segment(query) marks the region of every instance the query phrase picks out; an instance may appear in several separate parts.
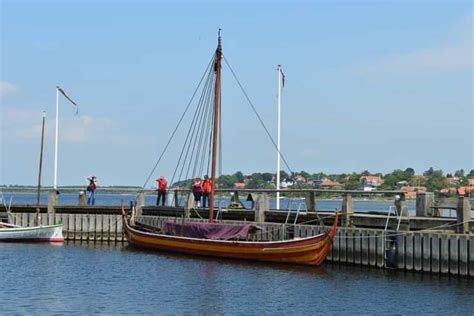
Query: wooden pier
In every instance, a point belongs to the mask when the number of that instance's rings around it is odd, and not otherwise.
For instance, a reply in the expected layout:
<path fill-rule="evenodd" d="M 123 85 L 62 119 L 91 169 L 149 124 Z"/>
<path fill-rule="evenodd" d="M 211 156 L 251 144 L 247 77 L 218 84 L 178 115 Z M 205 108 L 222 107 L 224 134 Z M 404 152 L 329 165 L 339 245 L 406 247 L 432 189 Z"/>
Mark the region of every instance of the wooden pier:
<path fill-rule="evenodd" d="M 370 267 L 465 277 L 474 277 L 474 221 L 471 217 L 472 207 L 470 202 L 467 198 L 434 200 L 429 196 L 428 203 L 425 194 L 417 199 L 416 216 L 409 216 L 400 209 L 399 215 L 389 218 L 384 213 L 356 213 L 352 211 L 352 199 L 348 197 L 349 193 L 345 192 L 341 207 L 342 214 L 339 228 L 327 260 L 336 263 L 361 265 Z M 268 198 L 257 197 L 252 209 L 222 209 L 217 215 L 219 220 L 228 222 L 245 221 L 255 222 L 263 229 L 253 238 L 257 239 L 278 240 L 289 236 L 302 237 L 321 233 L 332 224 L 333 212 L 317 210 L 309 204 L 308 210 L 303 212 L 276 211 L 268 209 Z M 50 224 L 62 222 L 64 226 L 63 232 L 66 241 L 107 242 L 125 242 L 119 206 L 103 206 L 43 205 L 41 209 L 41 224 Z M 160 226 L 166 220 L 180 220 L 185 217 L 191 220 L 202 220 L 208 216 L 207 209 L 195 210 L 186 206 L 159 207 L 143 205 L 135 205 L 140 221 L 149 225 Z M 9 220 L 18 226 L 34 226 L 34 206 L 26 205 L 12 205 Z M 440 207 L 452 209 L 456 212 L 456 217 L 434 217 Z M 7 213 L 0 213 L 4 218 Z"/>

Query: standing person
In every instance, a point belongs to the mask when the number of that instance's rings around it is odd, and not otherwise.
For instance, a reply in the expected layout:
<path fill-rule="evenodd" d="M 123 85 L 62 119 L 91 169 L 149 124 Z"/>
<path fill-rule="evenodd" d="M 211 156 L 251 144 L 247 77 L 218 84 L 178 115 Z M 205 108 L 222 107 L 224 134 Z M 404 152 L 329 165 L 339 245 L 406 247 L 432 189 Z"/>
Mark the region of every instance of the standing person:
<path fill-rule="evenodd" d="M 162 206 L 166 205 L 165 204 L 165 202 L 167 187 L 167 181 L 165 177 L 161 176 L 156 180 L 157 182 L 157 189 L 158 193 L 157 194 L 157 198 L 156 205 L 159 206 L 160 202 L 160 197 L 162 201 Z"/>
<path fill-rule="evenodd" d="M 200 207 L 200 202 L 203 191 L 203 186 L 202 188 L 203 181 L 201 180 L 202 179 L 198 177 L 194 179 L 192 183 L 192 190 L 194 197 L 194 207 L 196 208 Z"/>
<path fill-rule="evenodd" d="M 209 176 L 205 176 L 202 187 L 203 187 L 203 206 L 205 209 L 207 204 L 209 207 L 209 201 L 211 190 L 212 184 L 212 180 L 207 177 Z"/>
<path fill-rule="evenodd" d="M 96 178 L 95 176 L 92 176 L 87 178 L 88 181 L 89 179 L 89 184 L 87 187 L 88 198 L 87 203 L 89 205 L 95 205 L 95 192 L 97 187 L 97 183 Z"/>

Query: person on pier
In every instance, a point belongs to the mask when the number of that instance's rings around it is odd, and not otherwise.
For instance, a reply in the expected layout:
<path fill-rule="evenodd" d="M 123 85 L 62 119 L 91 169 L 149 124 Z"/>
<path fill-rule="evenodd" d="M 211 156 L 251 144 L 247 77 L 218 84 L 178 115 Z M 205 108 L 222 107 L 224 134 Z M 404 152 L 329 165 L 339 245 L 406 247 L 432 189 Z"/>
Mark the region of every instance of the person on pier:
<path fill-rule="evenodd" d="M 203 208 L 206 208 L 206 205 L 209 206 L 209 202 L 212 184 L 212 180 L 207 177 L 209 176 L 206 175 L 202 185 L 203 190 L 203 194 L 202 201 Z"/>
<path fill-rule="evenodd" d="M 201 178 L 198 177 L 194 179 L 192 183 L 192 190 L 194 197 L 194 206 L 195 208 L 199 208 L 200 207 L 200 203 L 203 192 L 203 182 Z"/>
<path fill-rule="evenodd" d="M 166 195 L 167 191 L 167 181 L 165 177 L 161 176 L 160 177 L 156 179 L 157 183 L 157 198 L 156 205 L 159 206 L 160 202 L 160 198 L 162 202 L 162 204 L 160 205 L 164 206 L 165 204 Z"/>
<path fill-rule="evenodd" d="M 87 191 L 88 197 L 87 204 L 90 205 L 95 205 L 95 192 L 97 187 L 97 183 L 96 178 L 95 176 L 92 176 L 87 178 L 88 181 L 89 179 L 89 184 L 87 187 Z"/>

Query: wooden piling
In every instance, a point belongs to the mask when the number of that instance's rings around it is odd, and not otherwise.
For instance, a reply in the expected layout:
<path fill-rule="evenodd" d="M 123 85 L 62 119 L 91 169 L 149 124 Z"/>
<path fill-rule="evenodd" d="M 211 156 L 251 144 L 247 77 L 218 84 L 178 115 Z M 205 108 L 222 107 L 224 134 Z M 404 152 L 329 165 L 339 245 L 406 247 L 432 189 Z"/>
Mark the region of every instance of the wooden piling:
<path fill-rule="evenodd" d="M 342 205 L 341 222 L 341 226 L 347 227 L 351 226 L 351 217 L 353 214 L 353 205 L 352 196 L 349 194 L 345 194 L 343 197 Z"/>
<path fill-rule="evenodd" d="M 406 262 L 406 244 L 405 239 L 406 241 L 406 235 L 404 234 L 400 234 L 396 236 L 397 250 L 397 268 L 400 269 L 406 269 L 405 260 Z"/>
<path fill-rule="evenodd" d="M 339 231 L 340 238 L 339 241 L 339 262 L 344 263 L 348 262 L 347 261 L 347 246 L 348 240 L 347 229 L 345 228 L 340 228 Z"/>
<path fill-rule="evenodd" d="M 470 277 L 474 277 L 474 235 L 470 235 L 469 240 L 469 251 L 468 255 L 469 267 L 469 275 Z"/>
<path fill-rule="evenodd" d="M 361 234 L 361 261 L 363 265 L 368 265 L 369 259 L 369 247 L 368 234 L 367 230 L 363 230 Z"/>
<path fill-rule="evenodd" d="M 438 236 L 438 234 L 433 234 L 431 237 L 431 271 L 434 273 L 439 273 L 440 271 L 440 240 Z"/>
<path fill-rule="evenodd" d="M 469 241 L 467 237 L 467 235 L 460 235 L 458 239 L 459 243 L 459 266 L 458 264 L 459 271 L 459 275 L 462 276 L 467 276 L 469 272 L 468 269 L 468 264 L 469 266 L 468 259 L 468 246 Z"/>
<path fill-rule="evenodd" d="M 354 244 L 355 240 L 354 235 L 355 237 L 355 232 L 352 228 L 351 230 L 347 230 L 347 235 L 346 233 L 347 239 L 347 249 L 346 262 L 349 263 L 354 263 L 354 251 L 355 247 Z"/>
<path fill-rule="evenodd" d="M 405 235 L 405 263 L 406 270 L 410 271 L 414 269 L 413 258 L 414 253 L 413 244 L 413 235 L 414 234 L 410 233 Z"/>
<path fill-rule="evenodd" d="M 459 267 L 458 266 L 459 252 L 458 241 L 458 236 L 454 234 L 450 236 L 450 258 L 449 271 L 451 275 L 457 275 Z"/>
<path fill-rule="evenodd" d="M 258 223 L 264 223 L 265 221 L 265 212 L 269 212 L 269 201 L 268 194 L 266 193 L 261 193 L 256 196 L 254 207 L 255 207 L 254 212 L 255 210 L 255 221 Z"/>
<path fill-rule="evenodd" d="M 354 263 L 357 264 L 362 264 L 362 231 L 361 229 L 357 229 L 354 234 Z"/>
<path fill-rule="evenodd" d="M 441 262 L 440 269 L 441 273 L 445 274 L 449 273 L 449 263 L 450 245 L 449 241 L 450 239 L 448 234 L 442 234 L 441 237 L 441 250 L 440 248 L 441 254 L 441 259 L 440 257 Z"/>
<path fill-rule="evenodd" d="M 418 217 L 422 217 L 433 216 L 433 211 L 434 201 L 434 193 L 432 192 L 418 192 L 416 195 L 416 216 Z"/>
<path fill-rule="evenodd" d="M 422 269 L 422 244 L 421 237 L 420 233 L 414 233 L 414 270 L 417 271 L 421 271 Z"/>
<path fill-rule="evenodd" d="M 56 204 L 57 206 L 57 197 L 58 193 L 56 189 L 52 190 L 49 190 L 48 193 L 48 199 L 47 212 L 49 213 L 53 213 L 54 215 Z"/>
<path fill-rule="evenodd" d="M 378 231 L 380 232 L 376 232 L 375 237 L 376 235 L 375 243 L 376 241 L 376 251 L 375 249 L 376 255 L 376 263 L 377 267 L 382 268 L 383 268 L 385 263 L 384 260 L 384 232 L 382 231 Z"/>
<path fill-rule="evenodd" d="M 375 232 L 376 231 L 369 231 L 368 238 L 368 243 L 369 252 L 368 250 L 369 256 L 369 265 L 372 266 L 376 266 L 376 257 L 377 243 L 376 245 L 377 239 L 376 241 L 377 236 Z"/>
<path fill-rule="evenodd" d="M 330 251 L 331 255 L 331 260 L 335 262 L 338 262 L 339 260 L 339 235 L 338 237 L 339 232 L 337 231 L 335 236 L 334 237 L 332 246 Z"/>
<path fill-rule="evenodd" d="M 468 198 L 461 196 L 458 198 L 458 202 L 456 210 L 457 216 L 457 222 L 458 226 L 456 231 L 459 233 L 464 233 L 466 234 L 470 232 L 469 224 L 468 221 L 471 217 L 471 206 Z"/>
<path fill-rule="evenodd" d="M 308 212 L 316 212 L 316 205 L 315 192 L 310 192 L 305 196 L 306 208 Z"/>

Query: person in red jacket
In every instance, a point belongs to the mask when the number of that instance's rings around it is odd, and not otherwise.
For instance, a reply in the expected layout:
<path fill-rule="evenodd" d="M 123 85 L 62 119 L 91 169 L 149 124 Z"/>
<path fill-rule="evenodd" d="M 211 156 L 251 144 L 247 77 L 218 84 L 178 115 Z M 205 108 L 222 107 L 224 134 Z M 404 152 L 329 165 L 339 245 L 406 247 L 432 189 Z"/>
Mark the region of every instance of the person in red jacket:
<path fill-rule="evenodd" d="M 203 189 L 202 184 L 203 186 L 203 180 L 202 182 L 201 178 L 198 177 L 194 179 L 192 183 L 192 190 L 194 197 L 194 206 L 195 208 L 200 207 L 200 203 L 201 197 L 203 193 Z"/>
<path fill-rule="evenodd" d="M 205 178 L 203 182 L 203 207 L 205 208 L 207 204 L 209 207 L 209 199 L 211 191 L 212 184 L 212 180 L 205 176 Z"/>
<path fill-rule="evenodd" d="M 166 205 L 165 204 L 166 193 L 167 187 L 167 181 L 165 177 L 161 176 L 156 180 L 157 182 L 157 198 L 156 205 L 159 206 L 160 202 L 160 198 L 162 201 L 162 206 Z"/>

